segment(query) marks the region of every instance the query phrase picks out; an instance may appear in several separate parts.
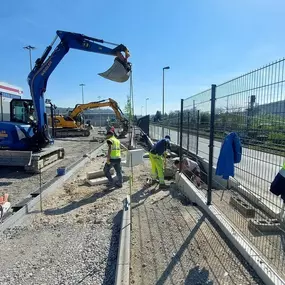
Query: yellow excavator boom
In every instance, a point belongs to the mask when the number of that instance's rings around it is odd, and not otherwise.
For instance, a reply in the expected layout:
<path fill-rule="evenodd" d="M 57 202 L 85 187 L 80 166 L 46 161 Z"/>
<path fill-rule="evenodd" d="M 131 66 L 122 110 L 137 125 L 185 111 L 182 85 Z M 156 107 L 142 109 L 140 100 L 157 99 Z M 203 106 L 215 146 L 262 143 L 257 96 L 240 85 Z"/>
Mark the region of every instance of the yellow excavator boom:
<path fill-rule="evenodd" d="M 72 118 L 76 118 L 79 114 L 86 110 L 91 109 L 93 109 L 103 107 L 111 107 L 113 110 L 117 118 L 117 119 L 121 121 L 125 119 L 121 110 L 117 102 L 114 100 L 110 98 L 108 100 L 104 100 L 95 102 L 92 102 L 84 104 L 77 104 L 73 110 L 71 112 L 69 116 Z"/>
<path fill-rule="evenodd" d="M 125 118 L 123 113 L 118 104 L 115 100 L 114 100 L 110 98 L 107 100 L 103 100 L 95 102 L 91 102 L 84 104 L 77 104 L 74 108 L 69 114 L 69 115 L 65 117 L 63 116 L 56 116 L 54 117 L 55 125 L 56 128 L 77 128 L 76 120 L 79 115 L 84 111 L 86 110 L 104 107 L 111 107 L 115 114 L 117 119 L 121 124 L 123 128 L 123 131 L 121 132 L 121 136 L 125 136 L 127 134 L 128 130 L 129 123 L 127 119 Z"/>

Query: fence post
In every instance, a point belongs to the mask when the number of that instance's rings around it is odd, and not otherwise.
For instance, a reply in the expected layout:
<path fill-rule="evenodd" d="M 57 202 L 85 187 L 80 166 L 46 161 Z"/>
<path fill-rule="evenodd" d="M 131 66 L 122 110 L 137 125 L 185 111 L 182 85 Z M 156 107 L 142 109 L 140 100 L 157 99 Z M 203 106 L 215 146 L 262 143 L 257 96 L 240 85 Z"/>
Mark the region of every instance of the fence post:
<path fill-rule="evenodd" d="M 177 129 L 177 145 L 180 145 L 179 139 L 180 137 L 179 132 L 180 134 L 180 120 L 181 114 L 178 113 L 178 117 L 177 120 L 178 118 Z"/>
<path fill-rule="evenodd" d="M 179 150 L 180 162 L 182 162 L 183 150 L 183 105 L 184 101 L 185 100 L 181 99 L 181 103 L 180 120 L 180 146 Z M 182 163 L 180 163 L 179 172 L 181 172 L 182 168 Z"/>
<path fill-rule="evenodd" d="M 187 150 L 189 153 L 189 149 L 190 135 L 190 111 L 188 111 L 187 116 L 188 114 L 187 123 Z"/>
<path fill-rule="evenodd" d="M 200 110 L 198 110 L 197 113 L 197 126 L 196 141 L 196 155 L 198 155 L 199 151 L 198 152 L 199 144 L 199 131 L 200 123 L 199 125 L 200 119 Z"/>
<path fill-rule="evenodd" d="M 212 201 L 212 187 L 213 167 L 213 160 L 214 140 L 215 111 L 216 89 L 216 85 L 214 83 L 211 87 L 211 108 L 210 125 L 210 129 L 209 148 L 209 161 L 208 180 L 208 184 L 207 201 L 207 205 L 211 205 Z"/>
<path fill-rule="evenodd" d="M 0 96 L 1 102 L 0 100 L 1 114 L 1 121 L 4 121 L 3 106 L 3 94 L 4 93 L 0 92 Z M 7 120 L 9 120 L 8 118 Z"/>

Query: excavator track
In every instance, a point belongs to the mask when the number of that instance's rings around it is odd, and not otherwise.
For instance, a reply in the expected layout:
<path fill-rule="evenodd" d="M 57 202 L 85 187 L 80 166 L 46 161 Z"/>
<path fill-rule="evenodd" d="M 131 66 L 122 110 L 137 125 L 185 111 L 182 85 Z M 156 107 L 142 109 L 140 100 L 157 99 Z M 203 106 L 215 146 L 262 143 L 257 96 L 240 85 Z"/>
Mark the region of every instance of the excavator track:
<path fill-rule="evenodd" d="M 26 151 L 1 150 L 0 151 L 0 166 L 10 166 L 23 167 L 27 172 L 34 173 L 39 173 L 40 171 L 44 171 L 45 167 L 46 167 L 59 160 L 64 158 L 65 153 L 63 147 L 49 147 L 38 152 Z"/>
<path fill-rule="evenodd" d="M 86 129 L 73 129 L 62 128 L 58 129 L 55 129 L 55 137 L 58 138 L 75 137 L 89 137 L 90 135 L 90 131 Z"/>
<path fill-rule="evenodd" d="M 44 171 L 44 168 L 57 161 L 63 159 L 65 155 L 64 148 L 62 147 L 49 147 L 47 148 L 42 150 L 42 151 L 34 153 L 32 155 L 30 164 L 25 166 L 25 170 L 28 172 L 33 173 L 39 173 L 40 171 Z"/>

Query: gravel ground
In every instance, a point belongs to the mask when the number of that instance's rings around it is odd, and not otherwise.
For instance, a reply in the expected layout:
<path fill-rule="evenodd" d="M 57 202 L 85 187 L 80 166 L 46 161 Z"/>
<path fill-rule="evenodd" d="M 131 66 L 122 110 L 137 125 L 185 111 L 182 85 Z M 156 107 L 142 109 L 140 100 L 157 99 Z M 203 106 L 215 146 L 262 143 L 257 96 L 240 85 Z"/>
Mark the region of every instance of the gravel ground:
<path fill-rule="evenodd" d="M 192 205 L 187 204 L 187 200 L 176 191 L 173 185 L 170 190 L 164 191 L 158 191 L 155 189 L 143 189 L 133 196 L 132 231 L 131 284 L 187 284 L 191 285 L 200 284 L 238 284 L 242 285 L 249 284 L 264 284 L 257 275 L 233 246 L 207 216 L 198 208 Z"/>
<path fill-rule="evenodd" d="M 22 285 L 91 284 L 98 284 L 110 285 L 114 283 L 120 229 L 122 202 L 129 190 L 129 183 L 125 181 L 123 189 L 107 189 L 104 185 L 91 187 L 83 183 L 87 171 L 102 169 L 104 162 L 104 157 L 96 157 L 91 160 L 82 171 L 66 182 L 64 186 L 47 197 L 43 202 L 44 213 L 34 213 L 30 215 L 22 226 L 8 230 L 1 237 L 0 250 L 1 254 L 0 265 L 1 271 L 0 284 Z M 133 179 L 138 182 L 138 176 Z M 129 175 L 126 171 L 123 175 Z"/>
<path fill-rule="evenodd" d="M 105 158 L 97 157 L 90 160 L 86 167 L 66 182 L 64 186 L 48 196 L 43 202 L 44 213 L 31 213 L 22 226 L 6 230 L 1 237 L 0 250 L 1 254 L 0 265 L 1 270 L 0 285 L 15 285 L 97 284 L 110 285 L 114 283 L 120 229 L 122 202 L 129 190 L 129 183 L 125 183 L 122 189 L 106 190 L 104 185 L 91 187 L 84 184 L 85 172 L 103 168 Z M 149 166 L 147 162 L 134 168 L 133 191 L 132 196 L 133 202 L 132 253 L 131 282 L 138 284 L 263 284 L 244 260 L 225 239 L 208 218 L 198 208 L 185 204 L 186 201 L 179 196 L 176 190 L 151 192 L 143 187 L 143 183 L 149 172 Z M 125 176 L 130 175 L 129 170 L 125 169 Z"/>
<path fill-rule="evenodd" d="M 31 193 L 35 191 L 39 188 L 40 184 L 40 179 L 39 174 L 32 174 L 26 173 L 23 169 L 12 167 L 11 168 L 5 167 L 0 167 L 0 187 L 1 191 L 9 194 L 12 206 L 23 200 L 25 198 Z M 98 147 L 99 143 L 97 142 L 89 142 L 95 134 L 97 138 L 98 136 L 94 131 L 91 136 L 87 138 L 81 137 L 77 138 L 59 139 L 55 141 L 55 146 L 60 146 L 64 147 L 65 151 L 65 158 L 47 169 L 42 173 L 42 183 L 43 187 L 46 183 L 56 179 L 56 168 L 63 165 L 69 167 L 84 156 L 83 155 L 93 150 Z"/>

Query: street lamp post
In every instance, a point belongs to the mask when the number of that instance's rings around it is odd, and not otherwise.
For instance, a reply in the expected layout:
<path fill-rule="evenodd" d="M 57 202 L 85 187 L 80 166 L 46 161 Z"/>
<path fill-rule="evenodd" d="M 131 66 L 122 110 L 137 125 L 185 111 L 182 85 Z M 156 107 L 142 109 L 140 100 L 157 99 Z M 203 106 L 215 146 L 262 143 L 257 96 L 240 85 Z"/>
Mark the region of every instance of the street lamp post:
<path fill-rule="evenodd" d="M 99 106 L 99 115 L 100 125 L 99 126 L 101 130 L 101 110 Z M 101 97 L 102 96 L 98 96 L 98 101 L 100 101 Z"/>
<path fill-rule="evenodd" d="M 31 72 L 32 70 L 32 56 L 31 51 L 35 49 L 36 48 L 30 45 L 24 47 L 23 48 L 28 50 L 29 52 L 30 67 Z"/>
<path fill-rule="evenodd" d="M 148 115 L 147 110 L 147 103 L 149 99 L 150 98 L 146 98 L 146 117 Z"/>
<path fill-rule="evenodd" d="M 1 102 L 0 100 L 1 114 L 1 121 L 4 121 L 3 112 L 3 96 L 2 92 L 0 92 L 0 96 Z"/>
<path fill-rule="evenodd" d="M 82 87 L 82 104 L 84 104 L 84 88 L 85 84 L 81 83 L 82 84 L 78 85 Z"/>
<path fill-rule="evenodd" d="M 165 111 L 164 104 L 165 106 L 164 99 L 164 71 L 170 69 L 170 67 L 168 66 L 164 67 L 163 68 L 163 87 L 162 102 L 162 116 L 164 116 Z"/>

